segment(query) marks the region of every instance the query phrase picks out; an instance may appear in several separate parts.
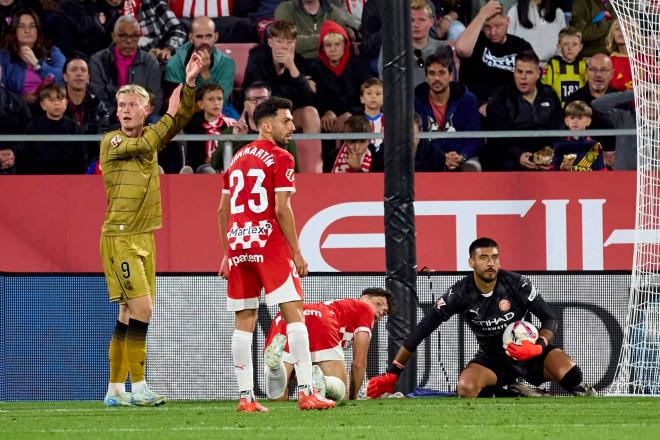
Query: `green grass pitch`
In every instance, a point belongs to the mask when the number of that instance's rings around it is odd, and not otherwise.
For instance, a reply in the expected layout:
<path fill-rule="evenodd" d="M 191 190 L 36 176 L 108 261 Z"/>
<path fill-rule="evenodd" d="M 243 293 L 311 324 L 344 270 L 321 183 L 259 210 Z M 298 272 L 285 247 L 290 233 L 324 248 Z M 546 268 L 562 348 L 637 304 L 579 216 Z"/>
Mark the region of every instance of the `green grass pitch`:
<path fill-rule="evenodd" d="M 104 408 L 101 402 L 40 402 L 0 403 L 0 439 L 159 439 L 343 439 L 415 439 L 489 439 L 656 439 L 660 439 L 660 399 L 623 397 L 573 398 L 479 399 L 471 400 L 448 398 L 385 399 L 342 403 L 334 410 L 306 412 L 299 411 L 294 403 L 269 403 L 270 414 L 237 414 L 235 401 L 171 401 L 162 407 L 150 408 Z"/>

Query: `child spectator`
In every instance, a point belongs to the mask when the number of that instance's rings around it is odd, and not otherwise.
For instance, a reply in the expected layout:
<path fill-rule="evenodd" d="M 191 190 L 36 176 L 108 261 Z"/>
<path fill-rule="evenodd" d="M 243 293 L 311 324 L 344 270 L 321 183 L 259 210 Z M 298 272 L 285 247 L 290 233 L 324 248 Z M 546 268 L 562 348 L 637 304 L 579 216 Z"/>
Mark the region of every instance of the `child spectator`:
<path fill-rule="evenodd" d="M 570 136 L 562 140 L 554 143 L 553 169 L 563 171 L 581 171 L 604 170 L 605 166 L 601 144 L 590 137 Z M 566 105 L 564 122 L 568 128 L 573 131 L 578 131 L 587 129 L 591 123 L 592 119 L 592 110 L 590 106 L 583 101 L 574 101 Z"/>
<path fill-rule="evenodd" d="M 222 112 L 224 100 L 224 91 L 218 84 L 205 84 L 198 89 L 196 95 L 196 102 L 197 106 L 201 111 L 195 114 L 184 129 L 185 133 L 190 134 L 201 134 L 218 135 L 222 133 L 226 128 L 231 127 L 236 123 L 235 119 L 225 116 Z M 207 167 L 213 169 L 208 165 L 213 154 L 216 151 L 218 142 L 217 140 L 208 140 L 206 141 L 191 141 L 187 143 L 186 161 L 185 165 L 190 166 L 196 172 L 206 172 Z"/>
<path fill-rule="evenodd" d="M 344 123 L 359 106 L 360 88 L 362 83 L 374 75 L 368 63 L 363 60 L 352 55 L 350 51 L 350 43 L 346 31 L 338 24 L 330 20 L 326 20 L 321 27 L 318 51 L 318 60 L 310 64 L 310 74 L 316 85 L 315 105 L 321 117 L 321 125 L 323 130 L 327 132 L 340 132 Z"/>
<path fill-rule="evenodd" d="M 346 141 L 340 148 L 331 173 L 338 173 L 369 172 L 371 169 L 372 156 L 369 147 L 369 139 L 352 139 Z M 349 133 L 370 133 L 370 124 L 363 116 L 352 116 L 344 123 L 344 132 Z"/>
<path fill-rule="evenodd" d="M 542 82 L 552 87 L 559 97 L 563 107 L 567 97 L 585 85 L 587 80 L 586 76 L 587 68 L 585 61 L 578 57 L 583 47 L 581 33 L 574 28 L 570 27 L 566 27 L 559 32 L 558 41 L 558 49 L 561 54 L 551 58 L 546 67 L 546 71 L 543 77 Z"/>
<path fill-rule="evenodd" d="M 268 85 L 262 82 L 254 82 L 245 87 L 243 93 L 243 111 L 240 117 L 232 127 L 224 130 L 223 134 L 258 134 L 259 130 L 254 120 L 254 112 L 257 106 L 267 100 L 271 97 L 271 91 Z M 210 164 L 215 169 L 219 171 L 223 170 L 225 166 L 223 155 L 223 150 L 217 149 L 212 155 Z M 290 139 L 288 145 L 283 148 L 294 156 L 295 165 L 294 172 L 299 173 L 298 148 L 295 140 Z M 246 140 L 244 141 L 232 141 L 232 149 L 234 154 L 250 142 Z"/>
<path fill-rule="evenodd" d="M 364 116 L 370 124 L 370 133 L 384 133 L 383 116 L 382 110 L 383 100 L 383 83 L 379 78 L 373 77 L 368 79 L 361 85 L 360 94 L 360 101 L 363 105 L 364 111 Z M 370 140 L 376 150 L 380 149 L 383 139 L 379 138 Z"/>
<path fill-rule="evenodd" d="M 25 142 L 19 157 L 18 170 L 20 174 L 84 174 L 87 168 L 86 157 L 86 147 L 84 142 L 39 141 L 41 142 Z M 49 84 L 39 89 L 39 102 L 46 115 L 35 118 L 28 123 L 25 133 L 36 135 L 55 134 L 60 135 L 81 133 L 79 125 L 72 119 L 64 115 L 67 108 L 66 90 L 64 86 L 59 84 Z"/>

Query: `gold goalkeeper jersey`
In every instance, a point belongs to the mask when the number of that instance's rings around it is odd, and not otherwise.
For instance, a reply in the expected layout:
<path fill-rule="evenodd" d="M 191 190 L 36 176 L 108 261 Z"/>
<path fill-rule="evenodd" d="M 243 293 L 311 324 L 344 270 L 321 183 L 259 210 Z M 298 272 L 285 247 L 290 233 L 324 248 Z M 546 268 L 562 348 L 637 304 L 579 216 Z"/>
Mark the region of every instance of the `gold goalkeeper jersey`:
<path fill-rule="evenodd" d="M 166 114 L 155 124 L 145 127 L 140 138 L 129 137 L 120 130 L 109 132 L 102 139 L 100 149 L 100 164 L 108 203 L 102 228 L 102 235 L 129 235 L 153 231 L 162 227 L 162 213 L 157 154 L 187 123 L 192 116 L 195 99 L 195 89 L 184 85 L 181 103 L 174 117 Z"/>

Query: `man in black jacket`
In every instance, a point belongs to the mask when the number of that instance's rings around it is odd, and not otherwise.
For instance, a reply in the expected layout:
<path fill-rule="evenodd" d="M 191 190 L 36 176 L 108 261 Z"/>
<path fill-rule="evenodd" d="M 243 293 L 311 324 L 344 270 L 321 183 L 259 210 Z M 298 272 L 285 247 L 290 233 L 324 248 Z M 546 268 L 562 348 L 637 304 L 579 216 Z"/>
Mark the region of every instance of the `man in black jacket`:
<path fill-rule="evenodd" d="M 90 78 L 88 64 L 83 58 L 69 58 L 65 64 L 63 70 L 63 78 L 66 84 L 68 104 L 65 115 L 80 123 L 82 134 L 101 134 L 107 130 L 109 123 L 109 116 L 107 108 L 103 102 L 94 94 L 89 89 Z"/>
<path fill-rule="evenodd" d="M 483 115 L 482 108 L 495 88 L 503 84 L 512 84 L 512 73 L 514 69 L 516 54 L 523 51 L 532 50 L 530 43 L 519 37 L 508 33 L 509 20 L 500 2 L 495 0 L 491 0 L 486 3 L 457 40 L 455 46 L 456 54 L 461 58 L 460 77 L 460 82 L 466 85 L 471 92 L 475 94 L 479 101 L 480 111 Z"/>
<path fill-rule="evenodd" d="M 63 70 L 63 76 L 66 86 L 66 92 L 68 104 L 65 115 L 77 122 L 80 125 L 82 134 L 99 134 L 103 133 L 108 129 L 109 123 L 109 116 L 108 111 L 105 105 L 97 96 L 90 92 L 89 87 L 90 78 L 88 64 L 83 58 L 69 58 L 65 64 Z M 97 142 L 89 142 L 87 145 L 87 154 L 88 162 L 91 163 L 98 160 L 99 151 Z"/>
<path fill-rule="evenodd" d="M 539 59 L 533 51 L 525 51 L 517 54 L 514 72 L 514 85 L 504 85 L 497 89 L 489 99 L 486 109 L 486 122 L 488 130 L 544 130 L 563 129 L 563 111 L 558 97 L 552 88 L 539 82 L 540 74 Z M 550 169 L 551 165 L 540 164 L 533 161 L 533 154 L 544 147 L 552 144 L 553 138 L 492 138 L 488 140 L 480 158 L 484 171 L 496 171 L 537 170 Z"/>

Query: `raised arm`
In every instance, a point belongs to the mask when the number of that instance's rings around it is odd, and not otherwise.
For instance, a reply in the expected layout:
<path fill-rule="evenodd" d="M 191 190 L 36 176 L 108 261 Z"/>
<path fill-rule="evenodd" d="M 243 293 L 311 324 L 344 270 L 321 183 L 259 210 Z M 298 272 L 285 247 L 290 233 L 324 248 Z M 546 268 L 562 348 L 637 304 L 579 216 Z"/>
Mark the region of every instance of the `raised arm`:
<path fill-rule="evenodd" d="M 455 46 L 456 54 L 462 58 L 467 58 L 471 56 L 484 23 L 493 16 L 502 12 L 502 5 L 498 1 L 492 0 L 482 6 L 479 12 L 457 40 Z"/>
<path fill-rule="evenodd" d="M 186 67 L 186 82 L 183 88 L 183 96 L 181 97 L 182 86 L 180 85 L 174 89 L 168 103 L 167 115 L 171 116 L 173 120 L 173 125 L 168 128 L 164 141 L 163 147 L 167 143 L 182 130 L 192 117 L 195 101 L 195 82 L 197 77 L 200 73 L 204 62 L 204 58 L 209 56 L 205 51 L 193 52 L 189 61 Z"/>

